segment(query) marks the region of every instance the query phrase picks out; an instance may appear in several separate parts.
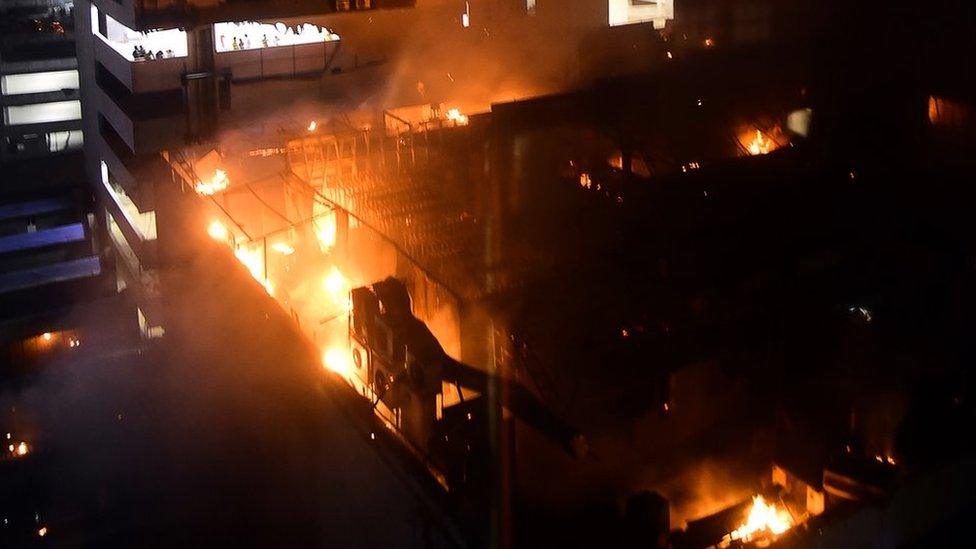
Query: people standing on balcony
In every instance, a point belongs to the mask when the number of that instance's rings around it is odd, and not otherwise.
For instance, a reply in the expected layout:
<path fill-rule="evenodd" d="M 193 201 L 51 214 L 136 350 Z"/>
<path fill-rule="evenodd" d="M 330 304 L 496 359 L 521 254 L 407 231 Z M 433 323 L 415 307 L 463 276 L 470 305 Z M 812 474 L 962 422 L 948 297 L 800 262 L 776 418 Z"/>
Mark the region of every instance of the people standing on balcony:
<path fill-rule="evenodd" d="M 146 52 L 145 48 L 140 45 L 136 45 L 132 53 L 134 60 L 138 61 L 152 59 L 152 52 Z"/>

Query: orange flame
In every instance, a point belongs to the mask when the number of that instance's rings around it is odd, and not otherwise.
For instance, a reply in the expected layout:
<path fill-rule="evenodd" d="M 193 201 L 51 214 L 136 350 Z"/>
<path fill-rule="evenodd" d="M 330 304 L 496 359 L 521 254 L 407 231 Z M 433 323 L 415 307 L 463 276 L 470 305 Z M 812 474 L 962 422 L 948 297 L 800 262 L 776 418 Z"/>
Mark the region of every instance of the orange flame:
<path fill-rule="evenodd" d="M 755 133 L 755 137 L 749 144 L 747 148 L 750 155 L 760 155 L 769 153 L 777 148 L 777 144 L 773 141 L 764 135 L 758 128 Z"/>
<path fill-rule="evenodd" d="M 775 503 L 767 504 L 763 497 L 758 495 L 753 498 L 753 503 L 746 522 L 728 534 L 722 542 L 725 547 L 733 541 L 749 542 L 762 539 L 768 539 L 779 535 L 790 529 L 794 522 L 792 517 L 788 511 L 777 507 Z"/>
<path fill-rule="evenodd" d="M 14 458 L 20 458 L 25 456 L 30 453 L 31 447 L 25 442 L 22 441 L 17 444 L 9 444 L 7 449 L 9 454 Z"/>
<path fill-rule="evenodd" d="M 351 286 L 348 280 L 336 267 L 333 267 L 323 281 L 323 286 L 330 298 L 337 307 L 346 312 L 351 311 L 351 306 L 349 297 L 349 293 Z"/>
<path fill-rule="evenodd" d="M 254 279 L 261 283 L 264 287 L 269 295 L 274 295 L 274 286 L 270 279 L 264 278 L 264 261 L 262 252 L 260 248 L 250 249 L 242 245 L 235 250 L 235 256 L 248 270 Z"/>
<path fill-rule="evenodd" d="M 347 349 L 335 346 L 324 351 L 322 359 L 324 367 L 345 377 L 351 376 L 353 370 L 353 363 L 351 355 Z"/>
<path fill-rule="evenodd" d="M 462 114 L 458 108 L 452 108 L 447 111 L 445 116 L 447 120 L 453 121 L 458 125 L 466 125 L 469 120 L 469 116 Z"/>
<path fill-rule="evenodd" d="M 335 246 L 337 238 L 337 222 L 335 212 L 331 212 L 321 218 L 313 221 L 313 231 L 319 242 L 320 248 L 323 253 L 327 253 Z"/>
<path fill-rule="evenodd" d="M 590 189 L 592 186 L 592 181 L 590 175 L 587 173 L 581 173 L 579 176 L 579 183 L 582 188 L 586 189 Z"/>
<path fill-rule="evenodd" d="M 219 220 L 213 220 L 208 227 L 208 235 L 215 240 L 225 242 L 229 239 L 229 232 L 225 225 L 223 225 Z"/>
<path fill-rule="evenodd" d="M 219 168 L 215 170 L 213 178 L 208 182 L 201 181 L 196 184 L 195 189 L 198 194 L 206 196 L 209 196 L 226 190 L 229 185 L 229 180 L 225 171 Z"/>

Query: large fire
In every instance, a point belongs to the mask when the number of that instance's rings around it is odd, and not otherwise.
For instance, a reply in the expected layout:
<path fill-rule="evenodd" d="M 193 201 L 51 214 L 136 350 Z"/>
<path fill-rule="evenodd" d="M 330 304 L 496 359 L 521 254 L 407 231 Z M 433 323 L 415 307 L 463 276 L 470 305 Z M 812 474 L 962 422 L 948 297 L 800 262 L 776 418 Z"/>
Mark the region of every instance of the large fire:
<path fill-rule="evenodd" d="M 269 295 L 274 295 L 274 288 L 271 280 L 264 277 L 264 260 L 261 248 L 256 248 L 252 249 L 245 246 L 240 246 L 235 251 L 235 255 L 239 262 L 245 266 L 254 278 L 264 286 Z"/>
<path fill-rule="evenodd" d="M 764 539 L 769 539 L 784 533 L 793 526 L 793 518 L 787 510 L 779 507 L 774 503 L 767 503 L 762 496 L 757 495 L 753 499 L 753 503 L 746 522 L 728 534 L 723 541 L 724 547 L 734 541 L 749 542 Z"/>
<path fill-rule="evenodd" d="M 229 232 L 226 226 L 216 219 L 208 225 L 208 235 L 215 240 L 225 242 L 229 240 Z"/>
<path fill-rule="evenodd" d="M 345 377 L 349 377 L 353 371 L 353 362 L 348 350 L 338 346 L 331 347 L 323 352 L 323 365 L 328 369 Z"/>
<path fill-rule="evenodd" d="M 295 252 L 295 248 L 286 242 L 277 242 L 272 244 L 271 248 L 275 251 L 283 255 L 290 255 Z"/>
<path fill-rule="evenodd" d="M 766 154 L 777 148 L 777 144 L 769 138 L 763 134 L 763 132 L 757 129 L 754 138 L 749 144 L 747 148 L 751 156 L 752 155 L 759 155 Z"/>
<path fill-rule="evenodd" d="M 325 253 L 329 252 L 336 245 L 337 227 L 337 220 L 334 212 L 331 212 L 317 220 L 313 221 L 313 231 L 319 243 L 321 251 Z"/>
<path fill-rule="evenodd" d="M 446 112 L 446 116 L 447 120 L 453 121 L 458 125 L 466 125 L 470 118 L 466 115 L 462 114 L 458 108 L 451 108 Z"/>
<path fill-rule="evenodd" d="M 333 302 L 340 310 L 347 312 L 351 309 L 349 294 L 351 286 L 348 280 L 336 267 L 332 268 L 323 281 L 323 286 Z"/>
<path fill-rule="evenodd" d="M 225 171 L 219 168 L 215 170 L 214 176 L 213 176 L 210 181 L 201 181 L 196 184 L 195 189 L 198 194 L 208 196 L 215 194 L 222 191 L 226 190 L 229 185 L 229 179 Z"/>

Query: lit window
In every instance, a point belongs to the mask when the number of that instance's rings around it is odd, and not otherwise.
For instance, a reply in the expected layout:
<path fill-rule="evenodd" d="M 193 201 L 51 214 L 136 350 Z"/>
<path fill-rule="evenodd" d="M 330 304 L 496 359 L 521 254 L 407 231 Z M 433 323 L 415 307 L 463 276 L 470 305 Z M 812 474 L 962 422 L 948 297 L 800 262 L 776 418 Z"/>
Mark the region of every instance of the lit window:
<path fill-rule="evenodd" d="M 610 27 L 630 24 L 652 22 L 655 29 L 663 29 L 667 20 L 674 19 L 673 0 L 608 0 L 608 21 Z"/>
<path fill-rule="evenodd" d="M 42 123 L 76 120 L 81 119 L 81 106 L 79 100 L 74 100 L 24 105 L 8 106 L 4 108 L 6 124 L 10 125 Z"/>
<path fill-rule="evenodd" d="M 77 70 L 43 72 L 23 74 L 4 75 L 0 81 L 3 95 L 52 92 L 67 89 L 79 89 L 79 78 Z"/>
<path fill-rule="evenodd" d="M 45 135 L 49 152 L 57 152 L 80 149 L 83 145 L 83 132 L 80 130 L 71 130 L 69 131 L 64 131 L 52 132 Z"/>

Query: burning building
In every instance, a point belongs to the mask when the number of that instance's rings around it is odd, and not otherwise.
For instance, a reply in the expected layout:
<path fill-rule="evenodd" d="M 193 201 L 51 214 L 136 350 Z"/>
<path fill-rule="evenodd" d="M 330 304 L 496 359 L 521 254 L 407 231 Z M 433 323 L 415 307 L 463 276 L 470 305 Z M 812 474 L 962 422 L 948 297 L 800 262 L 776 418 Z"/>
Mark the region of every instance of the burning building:
<path fill-rule="evenodd" d="M 473 1 L 460 9 L 451 3 L 363 2 L 217 5 L 205 4 L 165 5 L 93 1 L 75 4 L 86 129 L 87 174 L 95 187 L 100 240 L 118 291 L 131 300 L 142 337 L 153 340 L 167 335 L 166 270 L 195 253 L 191 235 L 204 236 L 204 246 L 225 246 L 271 299 L 277 300 L 321 351 L 322 366 L 348 380 L 358 392 L 374 400 L 384 422 L 425 455 L 439 475 L 455 483 L 484 467 L 460 465 L 454 458 L 461 449 L 453 430 L 470 422 L 483 432 L 498 416 L 487 403 L 497 384 L 521 403 L 509 406 L 563 450 L 572 451 L 573 434 L 533 396 L 503 376 L 487 376 L 489 316 L 469 313 L 482 293 L 479 218 L 420 179 L 419 174 L 448 153 L 429 142 L 476 123 L 469 115 L 499 98 L 510 99 L 565 87 L 578 80 L 578 42 L 549 40 L 543 36 L 600 31 L 621 23 L 643 23 L 647 29 L 660 28 L 674 15 L 669 2 L 637 7 L 585 1 L 574 14 L 533 3 L 500 12 Z M 448 365 L 469 354 L 477 359 L 475 367 L 429 378 L 430 387 L 418 393 L 423 419 L 401 403 L 399 368 L 408 366 L 392 347 L 385 356 L 371 332 L 349 331 L 348 318 L 359 302 L 352 290 L 390 277 L 407 280 L 411 300 L 407 310 L 427 324 Z M 357 379 L 353 341 L 370 348 L 368 374 Z M 541 73 L 532 62 L 506 63 L 522 58 L 525 46 L 552 63 Z M 353 316 L 355 322 L 394 318 L 386 308 Z M 380 357 L 397 358 L 383 376 Z M 453 50 L 430 42 L 434 36 L 457 46 Z M 535 37 L 530 45 L 515 40 L 527 33 Z M 416 339 L 407 338 L 409 352 L 418 353 Z M 351 115 L 361 105 L 366 117 Z"/>
<path fill-rule="evenodd" d="M 252 280 L 255 300 L 288 317 L 299 341 L 314 348 L 324 380 L 341 381 L 345 396 L 369 412 L 369 440 L 393 440 L 452 496 L 480 538 L 546 539 L 545 516 L 587 517 L 587 503 L 656 488 L 672 501 L 670 517 L 688 528 L 672 537 L 688 546 L 772 542 L 800 530 L 825 495 L 875 487 L 842 466 L 775 490 L 752 482 L 765 474 L 784 425 L 801 432 L 790 414 L 777 425 L 775 405 L 788 378 L 784 329 L 791 299 L 835 322 L 872 323 L 867 304 L 834 303 L 838 294 L 859 296 L 859 289 L 832 287 L 829 280 L 852 253 L 838 245 L 849 211 L 824 224 L 819 214 L 850 200 L 856 170 L 839 158 L 818 174 L 806 166 L 817 146 L 829 151 L 831 111 L 819 74 L 775 48 L 732 60 L 727 45 L 762 45 L 778 12 L 761 2 L 726 33 L 711 33 L 712 5 L 689 5 L 689 19 L 674 22 L 671 3 L 574 2 L 573 11 L 534 2 L 494 10 L 480 3 L 271 3 L 153 5 L 96 1 L 80 3 L 89 177 L 96 183 L 100 220 L 119 291 L 132 298 L 144 338 L 167 336 L 166 274 L 207 258 Z M 740 461 L 742 474 L 692 496 L 667 483 L 683 462 Z M 658 540 L 668 538 L 660 497 L 645 501 Z M 707 525 L 693 520 L 732 503 L 732 508 Z M 721 501 L 699 509 L 681 499 Z"/>

